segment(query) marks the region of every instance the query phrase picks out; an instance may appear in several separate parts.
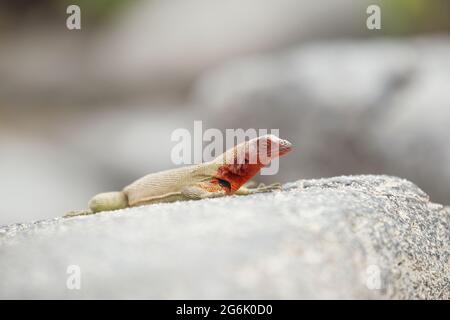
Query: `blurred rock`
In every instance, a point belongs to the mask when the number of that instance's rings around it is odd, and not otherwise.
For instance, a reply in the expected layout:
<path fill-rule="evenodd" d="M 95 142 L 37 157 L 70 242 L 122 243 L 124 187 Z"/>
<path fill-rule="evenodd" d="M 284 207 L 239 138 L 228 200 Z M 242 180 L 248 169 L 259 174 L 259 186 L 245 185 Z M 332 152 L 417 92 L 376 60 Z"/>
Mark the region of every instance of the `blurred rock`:
<path fill-rule="evenodd" d="M 0 225 L 62 216 L 61 214 L 80 206 L 84 207 L 88 198 L 105 183 L 101 172 L 96 170 L 96 166 L 87 158 L 83 159 L 81 155 L 67 151 L 64 144 L 52 143 L 42 138 L 20 134 L 11 135 L 3 131 L 0 137 L 0 148 L 1 152 L 0 161 L 0 192 L 1 196 L 0 215 Z"/>
<path fill-rule="evenodd" d="M 319 4 L 304 0 L 230 0 L 225 2 L 218 0 L 192 0 L 187 2 L 182 0 L 145 0 L 132 2 L 125 6 L 106 23 L 99 25 L 98 19 L 88 19 L 83 7 L 82 29 L 78 31 L 68 31 L 65 22 L 65 8 L 61 8 L 60 17 L 50 28 L 43 19 L 23 20 L 23 25 L 0 36 L 0 109 L 13 103 L 33 107 L 40 103 L 58 106 L 62 100 L 77 104 L 100 100 L 106 103 L 120 99 L 159 94 L 164 91 L 174 94 L 189 86 L 194 77 L 207 68 L 244 53 L 280 48 L 292 43 L 325 36 L 343 36 L 358 35 L 364 32 L 365 9 L 369 1 L 342 0 L 338 3 L 332 0 L 324 0 Z"/>
<path fill-rule="evenodd" d="M 408 81 L 408 85 L 393 93 L 385 108 L 384 112 L 379 112 L 370 124 L 370 118 L 365 122 L 371 125 L 370 140 L 373 144 L 375 153 L 384 155 L 384 172 L 404 176 L 416 182 L 435 199 L 446 204 L 450 204 L 450 59 L 450 39 L 438 39 L 418 42 L 415 45 L 415 50 L 418 57 L 415 62 L 413 74 Z"/>
<path fill-rule="evenodd" d="M 179 127 L 191 129 L 197 114 L 184 105 L 185 109 L 172 102 L 147 102 L 128 102 L 126 106 L 102 110 L 95 110 L 82 113 L 58 115 L 44 121 L 45 116 L 28 120 L 12 118 L 16 122 L 0 129 L 0 148 L 2 156 L 0 158 L 0 194 L 2 194 L 0 225 L 62 216 L 67 211 L 85 208 L 89 199 L 95 194 L 110 190 L 119 190 L 145 174 L 175 167 L 171 160 L 171 151 L 176 142 L 171 142 L 171 133 Z"/>
<path fill-rule="evenodd" d="M 316 180 L 301 180 L 284 186 L 284 191 L 243 197 L 232 197 L 148 206 L 70 219 L 57 219 L 0 228 L 0 298 L 108 298 L 239 299 L 295 299 L 299 298 L 358 299 L 449 299 L 450 249 L 449 237 L 450 215 L 442 206 L 429 202 L 427 195 L 409 181 L 387 176 L 355 176 Z M 81 271 L 81 290 L 68 290 L 65 285 L 69 275 L 65 272 L 70 265 L 79 266 Z"/>
<path fill-rule="evenodd" d="M 130 179 L 138 178 L 147 173 L 171 168 L 175 165 L 171 161 L 171 151 L 176 142 L 171 142 L 171 133 L 179 127 L 191 129 L 197 113 L 190 111 L 186 105 L 184 110 L 177 105 L 166 103 L 153 103 L 149 106 L 128 103 L 128 107 L 116 108 L 112 110 L 91 112 L 85 117 L 61 130 L 72 149 L 89 158 L 98 165 L 98 169 L 111 178 L 110 188 L 121 187 L 131 182 Z"/>
<path fill-rule="evenodd" d="M 164 1 L 164 0 L 140 2 L 132 9 L 120 16 L 113 27 L 102 34 L 96 46 L 92 64 L 104 81 L 117 80 L 138 86 L 149 81 L 155 84 L 162 81 L 175 83 L 188 80 L 207 68 L 243 53 L 254 52 L 282 47 L 292 43 L 322 36 L 350 35 L 361 34 L 361 26 L 365 18 L 364 14 L 368 1 L 343 0 L 338 3 L 331 0 L 324 0 L 319 4 L 303 0 L 230 0 L 226 2 L 218 0 L 192 0 L 188 2 L 181 0 Z"/>
<path fill-rule="evenodd" d="M 450 152 L 450 126 L 448 126 L 450 98 L 450 70 L 448 59 L 450 48 L 450 39 L 445 37 L 396 40 L 381 39 L 358 41 L 339 41 L 311 44 L 276 54 L 252 56 L 234 61 L 206 73 L 197 83 L 193 91 L 193 99 L 213 115 L 213 125 L 222 128 L 270 128 L 280 129 L 280 135 L 292 141 L 298 151 L 283 159 L 279 178 L 287 180 L 295 173 L 309 178 L 347 174 L 370 173 L 387 173 L 405 176 L 422 186 L 438 201 L 448 203 L 450 198 L 449 166 Z"/>

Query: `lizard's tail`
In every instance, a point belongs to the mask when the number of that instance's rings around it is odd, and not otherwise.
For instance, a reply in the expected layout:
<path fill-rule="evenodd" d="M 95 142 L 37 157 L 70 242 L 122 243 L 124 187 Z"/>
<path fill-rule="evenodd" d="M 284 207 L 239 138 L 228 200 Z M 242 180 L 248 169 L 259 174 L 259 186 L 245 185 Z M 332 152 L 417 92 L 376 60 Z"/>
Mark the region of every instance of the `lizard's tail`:
<path fill-rule="evenodd" d="M 91 211 L 95 213 L 102 211 L 108 211 L 122 209 L 128 207 L 128 198 L 124 192 L 121 191 L 117 192 L 111 192 L 101 193 L 96 195 L 89 201 L 88 205 Z"/>
<path fill-rule="evenodd" d="M 117 192 L 111 192 L 101 193 L 96 195 L 88 202 L 89 210 L 78 210 L 69 212 L 63 216 L 66 217 L 71 217 L 75 216 L 84 215 L 94 214 L 103 211 L 108 211 L 122 209 L 128 207 L 128 199 L 125 193 L 121 191 Z"/>

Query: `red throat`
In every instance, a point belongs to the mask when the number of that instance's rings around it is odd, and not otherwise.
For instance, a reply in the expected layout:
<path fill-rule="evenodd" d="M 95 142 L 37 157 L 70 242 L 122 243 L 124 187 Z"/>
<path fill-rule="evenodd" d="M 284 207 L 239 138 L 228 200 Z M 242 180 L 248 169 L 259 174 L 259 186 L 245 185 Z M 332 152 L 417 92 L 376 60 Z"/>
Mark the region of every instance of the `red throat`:
<path fill-rule="evenodd" d="M 211 182 L 220 185 L 226 192 L 231 194 L 238 190 L 243 185 L 256 175 L 262 168 L 270 163 L 274 159 L 284 155 L 290 151 L 291 151 L 291 143 L 286 140 L 282 140 L 277 138 L 266 138 L 259 138 L 256 140 L 251 140 L 245 144 L 241 144 L 226 153 L 225 160 L 227 160 L 227 155 L 233 159 L 232 163 L 225 163 L 220 166 L 215 177 Z M 245 152 L 245 159 L 241 159 L 245 162 L 240 164 L 240 152 Z M 252 163 L 254 161 L 250 155 L 255 156 L 254 152 L 256 152 L 256 163 Z M 224 160 L 222 157 L 219 157 L 220 162 Z"/>
<path fill-rule="evenodd" d="M 233 193 L 257 174 L 263 166 L 262 164 L 225 164 L 218 169 L 217 178 L 225 180 L 230 183 L 231 187 L 230 193 Z"/>

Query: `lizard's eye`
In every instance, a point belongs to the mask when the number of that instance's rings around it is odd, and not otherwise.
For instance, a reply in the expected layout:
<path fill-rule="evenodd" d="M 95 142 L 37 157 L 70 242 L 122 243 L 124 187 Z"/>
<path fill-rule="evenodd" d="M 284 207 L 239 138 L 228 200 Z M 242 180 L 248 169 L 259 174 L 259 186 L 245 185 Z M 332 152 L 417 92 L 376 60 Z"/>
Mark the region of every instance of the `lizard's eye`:
<path fill-rule="evenodd" d="M 227 180 L 219 179 L 218 180 L 219 185 L 226 188 L 231 189 L 231 185 Z"/>

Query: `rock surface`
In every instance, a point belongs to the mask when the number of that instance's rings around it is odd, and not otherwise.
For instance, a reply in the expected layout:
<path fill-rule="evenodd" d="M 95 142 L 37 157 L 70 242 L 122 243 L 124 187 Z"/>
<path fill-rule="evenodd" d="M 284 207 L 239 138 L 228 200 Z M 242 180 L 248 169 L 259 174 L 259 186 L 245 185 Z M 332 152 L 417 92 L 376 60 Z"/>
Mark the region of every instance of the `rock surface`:
<path fill-rule="evenodd" d="M 18 224 L 0 228 L 0 298 L 184 298 L 188 299 L 207 298 L 280 299 L 315 298 L 383 298 L 450 299 L 450 251 L 450 212 L 442 206 L 430 202 L 428 196 L 409 181 L 387 176 L 343 176 L 334 178 L 315 180 L 303 180 L 285 185 L 283 192 L 148 206 L 89 216 L 64 219 L 59 218 L 28 224 Z M 70 290 L 65 286 L 68 278 L 67 268 L 72 265 L 79 265 L 81 272 L 81 290 Z"/>

